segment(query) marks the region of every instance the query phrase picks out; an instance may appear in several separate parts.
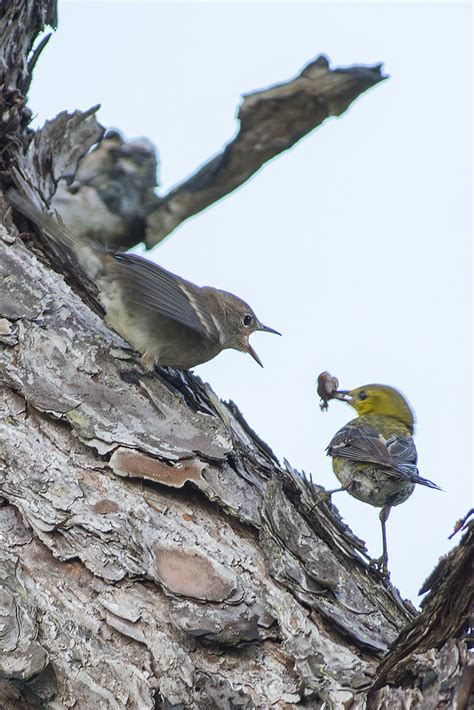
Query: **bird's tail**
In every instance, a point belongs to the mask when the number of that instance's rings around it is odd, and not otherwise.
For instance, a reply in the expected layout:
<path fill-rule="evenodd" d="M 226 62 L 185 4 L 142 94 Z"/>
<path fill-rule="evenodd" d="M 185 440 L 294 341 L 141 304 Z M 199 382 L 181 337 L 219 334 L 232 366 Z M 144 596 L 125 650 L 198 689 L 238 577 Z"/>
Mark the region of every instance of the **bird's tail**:
<path fill-rule="evenodd" d="M 16 190 L 12 188 L 6 194 L 8 201 L 22 214 L 47 233 L 54 240 L 62 244 L 66 244 L 74 251 L 84 246 L 89 241 L 75 235 L 56 219 L 45 213 L 35 206 L 32 201 L 22 195 Z"/>
<path fill-rule="evenodd" d="M 391 467 L 404 477 L 412 481 L 413 483 L 425 486 L 433 489 L 442 490 L 438 485 L 431 481 L 419 475 L 418 469 L 416 465 L 411 463 L 398 463 Z"/>
<path fill-rule="evenodd" d="M 420 476 L 418 472 L 418 469 L 416 469 L 416 473 L 412 475 L 412 481 L 417 484 L 434 489 L 440 490 L 444 490 L 436 484 L 430 480 Z"/>
<path fill-rule="evenodd" d="M 434 489 L 440 490 L 443 491 L 443 489 L 439 486 L 433 482 L 420 476 L 417 476 L 415 483 Z"/>

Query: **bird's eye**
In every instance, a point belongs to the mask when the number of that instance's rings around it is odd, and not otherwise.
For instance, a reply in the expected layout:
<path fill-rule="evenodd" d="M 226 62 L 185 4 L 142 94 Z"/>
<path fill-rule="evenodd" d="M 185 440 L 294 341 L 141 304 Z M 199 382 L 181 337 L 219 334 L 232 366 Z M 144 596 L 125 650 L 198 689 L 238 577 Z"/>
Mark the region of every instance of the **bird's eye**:
<path fill-rule="evenodd" d="M 366 392 L 362 391 L 359 394 L 359 398 L 360 400 L 364 400 L 367 399 L 368 396 Z"/>
<path fill-rule="evenodd" d="M 243 323 L 246 327 L 250 326 L 253 320 L 253 318 L 250 314 L 246 314 L 243 318 Z"/>

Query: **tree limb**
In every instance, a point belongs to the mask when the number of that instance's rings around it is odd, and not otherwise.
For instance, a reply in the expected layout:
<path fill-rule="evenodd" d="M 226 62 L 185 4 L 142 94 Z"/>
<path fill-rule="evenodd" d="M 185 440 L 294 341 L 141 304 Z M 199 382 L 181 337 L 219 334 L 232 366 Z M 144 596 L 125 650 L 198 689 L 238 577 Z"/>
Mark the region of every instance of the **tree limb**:
<path fill-rule="evenodd" d="M 0 548 L 0 703 L 12 710 L 25 707 L 192 708 L 365 708 L 466 707 L 469 701 L 471 665 L 463 632 L 471 589 L 465 581 L 472 548 L 471 529 L 435 574 L 425 609 L 419 616 L 392 586 L 369 568 L 363 543 L 342 523 L 335 506 L 317 503 L 319 490 L 288 464 L 282 467 L 266 444 L 251 430 L 234 404 L 222 404 L 210 388 L 191 374 L 162 369 L 145 376 L 128 344 L 106 327 L 92 289 L 67 255 L 58 253 L 37 234 L 26 233 L 24 219 L 16 222 L 7 201 L 0 195 Z M 28 130 L 23 102 L 14 100 L 4 115 L 3 182 L 16 184 L 36 201 L 48 202 L 61 175 L 73 176 L 78 160 L 102 134 L 91 113 L 61 114 L 35 135 Z M 23 4 L 30 12 L 22 44 L 28 54 L 50 3 Z M 463 601 L 456 607 L 450 603 L 454 593 Z M 20 63 L 19 77 L 28 62 L 26 56 Z"/>
<path fill-rule="evenodd" d="M 354 100 L 365 91 L 385 79 L 380 65 L 330 69 L 328 61 L 323 55 L 311 62 L 292 80 L 245 95 L 238 113 L 240 128 L 236 135 L 219 154 L 205 164 L 193 175 L 161 198 L 152 193 L 156 178 L 156 158 L 152 149 L 143 139 L 128 143 L 115 132 L 82 161 L 74 185 L 68 188 L 62 184 L 55 205 L 67 225 L 76 232 L 119 246 L 129 247 L 144 238 L 149 249 L 160 242 L 185 220 L 208 207 L 243 184 L 268 161 L 289 148 L 331 116 L 338 116 L 345 112 Z"/>
<path fill-rule="evenodd" d="M 295 79 L 262 90 L 246 94 L 238 112 L 240 127 L 236 136 L 219 154 L 204 165 L 192 176 L 162 198 L 162 203 L 148 218 L 146 243 L 150 247 L 158 243 L 173 231 L 183 221 L 206 208 L 244 183 L 269 160 L 292 146 L 305 135 L 325 121 L 328 117 L 341 115 L 360 94 L 385 79 L 381 71 L 381 65 L 330 69 L 328 60 L 324 56 L 320 56 L 305 67 Z"/>

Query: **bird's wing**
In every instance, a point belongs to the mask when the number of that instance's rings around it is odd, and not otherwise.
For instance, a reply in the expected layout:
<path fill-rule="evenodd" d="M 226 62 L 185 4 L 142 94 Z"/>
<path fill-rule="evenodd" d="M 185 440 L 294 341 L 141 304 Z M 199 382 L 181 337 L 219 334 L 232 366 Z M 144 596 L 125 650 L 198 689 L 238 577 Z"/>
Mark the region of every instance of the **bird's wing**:
<path fill-rule="evenodd" d="M 78 237 L 57 221 L 37 208 L 32 202 L 15 190 L 9 190 L 8 198 L 12 205 L 58 242 L 66 244 L 76 252 L 87 244 L 100 254 L 108 253 L 114 260 L 114 270 L 124 289 L 124 299 L 161 314 L 190 328 L 203 336 L 219 342 L 220 334 L 215 322 L 199 295 L 199 287 L 189 283 L 151 262 L 137 255 L 110 252 L 101 245 L 91 240 Z"/>
<path fill-rule="evenodd" d="M 188 327 L 205 337 L 219 342 L 219 332 L 212 316 L 199 297 L 198 287 L 183 280 L 154 263 L 137 255 L 125 253 L 114 253 L 114 271 L 118 277 L 124 290 L 124 298 L 139 306 L 147 308 Z"/>
<path fill-rule="evenodd" d="M 397 435 L 393 435 L 386 439 L 374 428 L 366 425 L 349 424 L 342 428 L 332 439 L 327 449 L 328 455 L 346 458 L 356 462 L 365 463 L 373 463 L 385 469 L 387 473 L 431 488 L 439 488 L 436 484 L 420 476 L 416 465 L 417 459 L 417 452 L 412 438 Z"/>

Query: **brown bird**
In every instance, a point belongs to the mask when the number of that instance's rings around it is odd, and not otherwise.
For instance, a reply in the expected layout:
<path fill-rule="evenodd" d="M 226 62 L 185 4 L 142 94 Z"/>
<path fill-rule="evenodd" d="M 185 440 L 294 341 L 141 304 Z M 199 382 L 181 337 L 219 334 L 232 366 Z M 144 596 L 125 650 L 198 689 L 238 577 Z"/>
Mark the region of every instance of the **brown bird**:
<path fill-rule="evenodd" d="M 149 372 L 156 365 L 187 369 L 203 363 L 213 358 L 223 350 L 229 348 L 249 353 L 259 365 L 263 366 L 248 337 L 256 330 L 281 335 L 276 330 L 262 324 L 246 302 L 231 293 L 212 287 L 200 287 L 137 255 L 107 250 L 101 245 L 74 235 L 63 225 L 37 208 L 33 203 L 12 189 L 6 195 L 14 207 L 59 243 L 68 245 L 72 249 L 85 273 L 98 283 L 108 324 L 142 354 L 142 366 Z"/>

